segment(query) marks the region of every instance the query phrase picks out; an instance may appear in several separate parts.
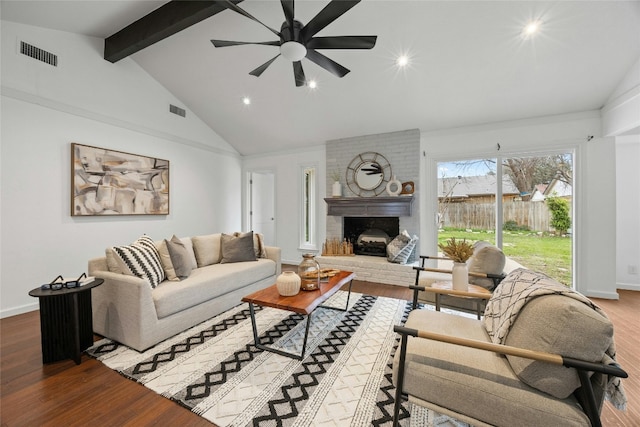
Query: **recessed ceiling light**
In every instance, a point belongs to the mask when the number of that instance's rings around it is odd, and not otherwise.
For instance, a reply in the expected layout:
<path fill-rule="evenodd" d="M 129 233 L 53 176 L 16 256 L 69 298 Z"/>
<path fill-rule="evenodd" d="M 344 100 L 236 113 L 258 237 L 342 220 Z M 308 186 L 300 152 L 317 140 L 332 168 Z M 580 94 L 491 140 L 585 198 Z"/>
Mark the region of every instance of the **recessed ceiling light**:
<path fill-rule="evenodd" d="M 538 21 L 533 21 L 528 24 L 524 28 L 523 32 L 525 36 L 531 36 L 538 32 L 540 28 L 540 22 Z"/>
<path fill-rule="evenodd" d="M 308 87 L 311 89 L 316 89 L 317 87 L 317 82 L 315 80 L 312 80 L 308 81 Z"/>
<path fill-rule="evenodd" d="M 242 101 L 244 105 L 250 105 L 251 103 L 251 99 L 248 97 L 243 97 L 243 100 Z"/>
<path fill-rule="evenodd" d="M 396 63 L 399 67 L 403 67 L 407 66 L 409 62 L 409 58 L 405 55 L 402 55 L 397 58 Z"/>

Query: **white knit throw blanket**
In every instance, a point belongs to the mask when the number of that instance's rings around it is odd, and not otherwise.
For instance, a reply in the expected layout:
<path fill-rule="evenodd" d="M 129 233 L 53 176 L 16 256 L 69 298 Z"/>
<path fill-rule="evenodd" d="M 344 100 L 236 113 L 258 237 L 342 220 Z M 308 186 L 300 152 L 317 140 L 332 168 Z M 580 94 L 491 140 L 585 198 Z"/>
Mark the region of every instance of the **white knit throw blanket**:
<path fill-rule="evenodd" d="M 483 324 L 494 343 L 503 344 L 514 321 L 525 304 L 534 298 L 546 295 L 561 295 L 573 298 L 587 305 L 606 318 L 606 314 L 595 304 L 585 296 L 561 284 L 549 277 L 541 273 L 521 268 L 511 272 L 494 291 L 492 296 L 487 304 Z M 605 396 L 617 409 L 625 410 L 627 399 L 619 377 L 611 377 L 608 382 Z M 613 339 L 602 361 L 605 364 L 615 363 L 615 345 Z"/>

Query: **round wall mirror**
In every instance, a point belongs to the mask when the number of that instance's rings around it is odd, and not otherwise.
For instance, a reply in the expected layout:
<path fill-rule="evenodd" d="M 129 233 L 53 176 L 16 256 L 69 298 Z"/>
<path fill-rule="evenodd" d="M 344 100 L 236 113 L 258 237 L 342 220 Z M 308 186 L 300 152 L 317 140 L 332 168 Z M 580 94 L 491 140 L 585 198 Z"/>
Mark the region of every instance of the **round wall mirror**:
<path fill-rule="evenodd" d="M 379 186 L 383 179 L 382 167 L 376 162 L 365 161 L 358 166 L 355 172 L 355 179 L 357 186 L 364 190 L 373 190 Z"/>
<path fill-rule="evenodd" d="M 387 182 L 390 180 L 392 174 L 390 164 L 384 156 L 378 153 L 372 152 L 366 152 L 358 155 L 353 159 L 347 168 L 347 184 L 350 190 L 357 196 L 376 196 L 381 194 L 385 191 Z"/>

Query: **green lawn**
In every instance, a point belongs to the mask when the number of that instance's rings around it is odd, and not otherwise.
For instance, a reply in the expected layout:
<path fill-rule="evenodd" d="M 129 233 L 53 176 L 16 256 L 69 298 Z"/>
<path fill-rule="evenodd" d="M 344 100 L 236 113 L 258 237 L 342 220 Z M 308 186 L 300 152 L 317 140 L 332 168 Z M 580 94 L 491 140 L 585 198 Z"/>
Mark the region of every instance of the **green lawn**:
<path fill-rule="evenodd" d="M 571 238 L 537 234 L 529 232 L 512 232 L 504 230 L 503 235 L 503 252 L 509 257 L 526 267 L 544 273 L 570 287 L 572 282 L 571 271 Z M 495 235 L 493 230 L 486 231 L 480 230 L 471 231 L 460 229 L 445 228 L 438 233 L 438 242 L 441 243 L 452 237 L 464 239 L 473 242 L 480 240 L 485 240 L 495 244 Z"/>

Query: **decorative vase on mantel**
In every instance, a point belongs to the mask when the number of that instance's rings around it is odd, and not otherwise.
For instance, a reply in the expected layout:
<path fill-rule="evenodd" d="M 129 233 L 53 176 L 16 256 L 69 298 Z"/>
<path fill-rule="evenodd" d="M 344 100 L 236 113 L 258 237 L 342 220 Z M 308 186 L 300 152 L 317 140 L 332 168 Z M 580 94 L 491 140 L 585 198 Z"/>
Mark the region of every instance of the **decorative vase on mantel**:
<path fill-rule="evenodd" d="M 342 190 L 341 183 L 337 180 L 335 181 L 334 182 L 332 188 L 332 196 L 335 197 L 341 197 L 342 195 Z"/>
<path fill-rule="evenodd" d="M 452 270 L 452 288 L 455 290 L 468 291 L 469 275 L 467 263 L 458 262 L 454 262 Z"/>
<path fill-rule="evenodd" d="M 301 285 L 301 278 L 293 271 L 284 271 L 277 277 L 276 282 L 276 286 L 278 291 L 281 296 L 291 296 L 296 295 L 299 293 Z"/>

